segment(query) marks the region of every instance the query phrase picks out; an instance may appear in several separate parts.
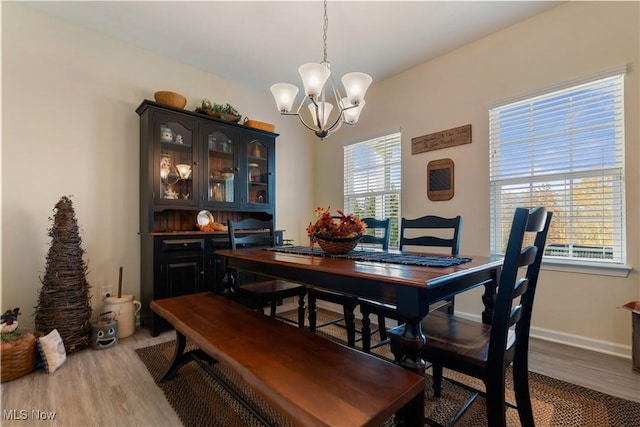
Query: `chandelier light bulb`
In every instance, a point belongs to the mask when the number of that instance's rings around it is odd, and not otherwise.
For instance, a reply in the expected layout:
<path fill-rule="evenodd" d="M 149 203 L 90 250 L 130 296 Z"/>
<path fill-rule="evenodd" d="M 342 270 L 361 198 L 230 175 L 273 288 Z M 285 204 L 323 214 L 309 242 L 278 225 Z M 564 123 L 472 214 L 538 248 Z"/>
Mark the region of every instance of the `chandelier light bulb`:
<path fill-rule="evenodd" d="M 358 122 L 360 114 L 366 103 L 364 99 L 356 106 L 354 106 L 350 103 L 349 99 L 345 97 L 346 98 L 342 98 L 341 103 L 343 110 L 344 118 L 344 122 L 352 125 Z"/>
<path fill-rule="evenodd" d="M 292 84 L 286 83 L 280 83 L 272 85 L 270 89 L 276 101 L 277 109 L 281 112 L 288 113 L 292 110 L 295 99 L 299 91 L 298 87 Z"/>
<path fill-rule="evenodd" d="M 298 70 L 303 82 L 305 93 L 305 95 L 316 99 L 320 94 L 326 82 L 330 75 L 330 69 L 324 65 L 317 63 L 307 63 L 300 66 Z"/>
<path fill-rule="evenodd" d="M 314 121 L 316 125 L 320 124 L 320 127 L 324 128 L 326 126 L 329 117 L 333 108 L 333 105 L 327 102 L 318 102 L 317 105 L 310 103 L 308 106 L 308 108 Z"/>
<path fill-rule="evenodd" d="M 344 75 L 342 78 L 342 82 L 346 92 L 346 95 L 352 105 L 358 105 L 363 101 L 367 90 L 373 79 L 368 74 L 361 72 L 352 72 Z"/>

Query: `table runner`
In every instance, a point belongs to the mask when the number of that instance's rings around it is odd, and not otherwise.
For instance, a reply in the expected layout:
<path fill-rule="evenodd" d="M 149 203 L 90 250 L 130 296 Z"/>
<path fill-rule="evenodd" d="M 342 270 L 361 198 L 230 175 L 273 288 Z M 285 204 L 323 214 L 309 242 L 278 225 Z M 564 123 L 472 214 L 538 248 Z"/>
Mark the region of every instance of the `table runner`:
<path fill-rule="evenodd" d="M 362 249 L 358 248 L 353 250 L 346 254 L 328 254 L 318 247 L 298 246 L 281 246 L 272 248 L 265 249 L 279 252 L 304 255 L 310 255 L 323 257 L 348 259 L 362 261 L 367 261 L 419 266 L 432 267 L 448 267 L 465 263 L 471 261 L 472 258 L 410 254 L 387 252 Z"/>

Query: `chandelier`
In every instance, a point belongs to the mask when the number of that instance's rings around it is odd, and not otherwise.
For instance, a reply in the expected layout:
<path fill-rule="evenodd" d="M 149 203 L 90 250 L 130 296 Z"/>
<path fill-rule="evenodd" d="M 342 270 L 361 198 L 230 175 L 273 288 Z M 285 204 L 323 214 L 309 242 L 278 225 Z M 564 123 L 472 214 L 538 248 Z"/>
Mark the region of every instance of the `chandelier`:
<path fill-rule="evenodd" d="M 272 85 L 270 89 L 275 99 L 277 107 L 282 115 L 296 115 L 306 128 L 314 132 L 320 139 L 324 139 L 332 132 L 337 130 L 344 123 L 351 125 L 357 123 L 361 111 L 365 104 L 364 96 L 373 79 L 368 74 L 360 72 L 352 72 L 344 75 L 341 79 L 344 87 L 345 97 L 340 91 L 334 80 L 330 70 L 330 64 L 327 58 L 327 30 L 328 26 L 327 7 L 327 1 L 324 0 L 324 15 L 323 36 L 324 54 L 322 63 L 306 63 L 300 66 L 298 70 L 303 83 L 305 94 L 297 109 L 293 112 L 293 105 L 299 90 L 297 86 L 289 83 L 279 83 Z M 308 123 L 299 112 L 306 102 L 313 123 Z M 331 115 L 334 109 L 340 113 Z"/>

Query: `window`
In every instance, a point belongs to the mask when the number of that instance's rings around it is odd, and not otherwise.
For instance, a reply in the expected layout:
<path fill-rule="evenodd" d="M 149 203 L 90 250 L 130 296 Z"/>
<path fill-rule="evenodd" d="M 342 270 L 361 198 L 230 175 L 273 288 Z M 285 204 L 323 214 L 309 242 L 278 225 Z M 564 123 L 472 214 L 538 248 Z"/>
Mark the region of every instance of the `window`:
<path fill-rule="evenodd" d="M 514 209 L 519 206 L 545 206 L 554 213 L 545 251 L 545 258 L 560 261 L 584 261 L 613 264 L 624 264 L 626 255 L 625 243 L 624 162 L 624 105 L 623 101 L 624 69 L 618 69 L 564 88 L 495 107 L 489 110 L 490 136 L 491 252 L 503 254 Z"/>
<path fill-rule="evenodd" d="M 399 242 L 398 236 L 399 232 L 401 181 L 401 142 L 400 133 L 395 133 L 344 147 L 344 205 L 345 213 L 354 213 L 360 217 L 391 218 L 391 226 L 390 247 L 397 247 Z"/>

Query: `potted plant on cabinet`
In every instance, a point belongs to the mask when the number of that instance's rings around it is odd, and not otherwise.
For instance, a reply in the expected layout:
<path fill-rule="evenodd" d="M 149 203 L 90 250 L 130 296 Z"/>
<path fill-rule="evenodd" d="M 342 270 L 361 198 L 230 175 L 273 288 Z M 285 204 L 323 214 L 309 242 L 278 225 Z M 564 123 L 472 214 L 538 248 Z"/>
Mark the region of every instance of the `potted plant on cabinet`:
<path fill-rule="evenodd" d="M 237 123 L 241 119 L 241 114 L 231 105 L 227 103 L 223 105 L 216 103 L 211 103 L 211 101 L 207 99 L 203 99 L 201 106 L 196 108 L 195 111 L 202 114 L 206 114 L 223 120 Z"/>

